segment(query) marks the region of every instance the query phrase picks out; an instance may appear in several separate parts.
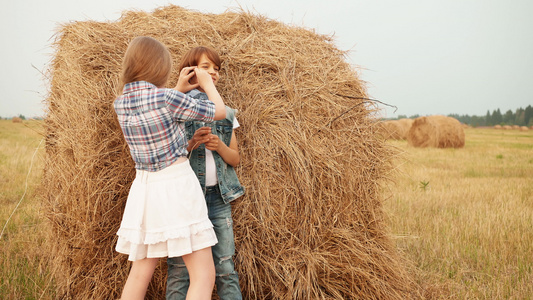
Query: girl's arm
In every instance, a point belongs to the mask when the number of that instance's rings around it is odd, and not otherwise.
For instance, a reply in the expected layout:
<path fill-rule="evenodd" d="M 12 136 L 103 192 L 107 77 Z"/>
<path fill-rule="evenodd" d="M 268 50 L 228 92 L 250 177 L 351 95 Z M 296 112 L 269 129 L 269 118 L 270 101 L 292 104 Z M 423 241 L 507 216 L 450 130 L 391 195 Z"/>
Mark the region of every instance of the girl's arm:
<path fill-rule="evenodd" d="M 215 104 L 215 113 L 214 120 L 223 120 L 226 116 L 225 104 L 224 103 L 214 84 L 213 80 L 211 76 L 206 70 L 195 67 L 186 67 L 181 70 L 176 87 L 174 89 L 183 93 L 185 93 L 197 87 L 201 87 L 207 95 L 209 100 Z M 198 83 L 192 84 L 188 81 L 195 75 Z"/>
<path fill-rule="evenodd" d="M 238 143 L 234 132 L 233 131 L 229 147 L 217 137 L 219 136 L 212 134 L 210 136 L 210 140 L 205 143 L 207 149 L 212 151 L 216 151 L 229 166 L 235 167 L 240 163 L 240 157 L 238 147 Z"/>
<path fill-rule="evenodd" d="M 215 104 L 215 115 L 214 120 L 221 120 L 225 118 L 226 114 L 225 105 L 223 101 L 214 84 L 210 74 L 206 71 L 202 69 L 195 69 L 196 75 L 198 79 L 199 84 L 207 95 L 209 100 Z"/>
<path fill-rule="evenodd" d="M 180 72 L 178 79 L 178 81 L 174 89 L 180 92 L 185 94 L 187 92 L 200 86 L 198 83 L 191 84 L 190 81 L 195 74 L 194 69 L 194 67 L 184 67 Z"/>

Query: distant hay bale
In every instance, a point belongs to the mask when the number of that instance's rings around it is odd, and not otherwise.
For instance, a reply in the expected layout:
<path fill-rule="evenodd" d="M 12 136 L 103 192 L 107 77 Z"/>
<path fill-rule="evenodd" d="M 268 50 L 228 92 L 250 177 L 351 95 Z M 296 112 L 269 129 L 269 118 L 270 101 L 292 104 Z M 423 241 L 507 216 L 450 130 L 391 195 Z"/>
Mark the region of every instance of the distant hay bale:
<path fill-rule="evenodd" d="M 409 144 L 415 147 L 456 148 L 462 148 L 465 144 L 465 137 L 464 130 L 459 121 L 451 117 L 436 115 L 431 116 L 421 117 L 414 120 L 407 138 Z"/>
<path fill-rule="evenodd" d="M 13 123 L 22 123 L 23 120 L 19 117 L 13 117 L 12 120 Z"/>
<path fill-rule="evenodd" d="M 504 125 L 502 128 L 505 130 L 510 130 L 513 128 L 509 125 Z"/>
<path fill-rule="evenodd" d="M 401 128 L 401 136 L 403 140 L 407 139 L 407 136 L 410 129 L 414 121 L 415 120 L 407 118 L 403 118 L 398 120 L 399 123 Z"/>
<path fill-rule="evenodd" d="M 520 131 L 527 131 L 530 129 L 526 126 L 521 126 L 520 129 Z"/>
<path fill-rule="evenodd" d="M 500 125 L 496 125 L 495 124 L 494 129 L 502 129 L 502 126 Z"/>
<path fill-rule="evenodd" d="M 50 70 L 51 85 L 46 122 L 46 153 L 42 195 L 52 234 L 47 240 L 59 299 L 118 299 L 129 270 L 126 256 L 115 252 L 116 235 L 135 169 L 112 107 L 116 94 L 122 57 L 129 41 L 137 35 L 151 35 L 169 46 L 176 66 L 184 52 L 194 46 L 205 45 L 217 49 L 223 60 L 219 90 L 227 104 L 238 109 L 241 128 L 236 132 L 242 159 L 237 172 L 247 190 L 246 195 L 234 203 L 234 219 L 237 253 L 235 258 L 245 299 L 407 299 L 416 287 L 388 236 L 385 225 L 380 184 L 391 170 L 395 151 L 376 135 L 375 107 L 362 102 L 367 92 L 354 69 L 344 61 L 345 53 L 335 48 L 329 37 L 243 12 L 229 12 L 218 15 L 200 13 L 168 5 L 153 12 L 125 12 L 117 23 L 73 22 L 62 26 L 54 44 L 56 51 Z M 162 260 L 148 291 L 147 299 L 163 299 L 166 285 L 166 262 Z M 174 86 L 178 76 L 175 69 L 168 85 Z"/>
<path fill-rule="evenodd" d="M 407 138 L 407 134 L 413 121 L 414 120 L 405 118 L 404 119 L 384 121 L 380 123 L 380 128 L 379 132 L 385 139 L 404 140 Z"/>
<path fill-rule="evenodd" d="M 402 139 L 401 133 L 402 131 L 401 124 L 396 120 L 389 120 L 387 121 L 383 121 L 379 123 L 379 129 L 380 127 L 379 133 L 384 137 L 382 138 L 389 139 L 398 140 Z"/>
<path fill-rule="evenodd" d="M 518 125 L 512 125 L 512 129 L 515 130 L 519 130 L 520 128 L 520 126 Z"/>

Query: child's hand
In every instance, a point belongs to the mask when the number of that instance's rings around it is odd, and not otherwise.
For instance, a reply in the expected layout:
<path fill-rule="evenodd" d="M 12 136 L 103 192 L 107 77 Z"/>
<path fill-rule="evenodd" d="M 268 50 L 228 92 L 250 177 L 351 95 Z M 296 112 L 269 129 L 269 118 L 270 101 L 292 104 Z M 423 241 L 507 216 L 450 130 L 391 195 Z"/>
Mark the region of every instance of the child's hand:
<path fill-rule="evenodd" d="M 179 91 L 183 93 L 185 93 L 200 86 L 198 82 L 194 80 L 194 78 L 196 74 L 195 69 L 198 69 L 195 67 L 184 67 L 180 72 L 177 85 L 174 89 Z"/>
<path fill-rule="evenodd" d="M 218 136 L 214 134 L 209 134 L 208 139 L 209 140 L 205 142 L 206 149 L 213 151 L 217 151 L 220 144 L 221 144 L 220 140 Z"/>
<path fill-rule="evenodd" d="M 189 142 L 188 152 L 189 150 L 189 152 L 193 150 L 198 148 L 201 144 L 208 142 L 211 134 L 211 128 L 209 127 L 202 127 L 195 131 L 195 132 L 192 138 Z"/>
<path fill-rule="evenodd" d="M 196 78 L 200 87 L 205 90 L 209 86 L 213 86 L 214 88 L 214 82 L 212 76 L 206 70 L 198 68 L 195 68 L 195 72 Z"/>

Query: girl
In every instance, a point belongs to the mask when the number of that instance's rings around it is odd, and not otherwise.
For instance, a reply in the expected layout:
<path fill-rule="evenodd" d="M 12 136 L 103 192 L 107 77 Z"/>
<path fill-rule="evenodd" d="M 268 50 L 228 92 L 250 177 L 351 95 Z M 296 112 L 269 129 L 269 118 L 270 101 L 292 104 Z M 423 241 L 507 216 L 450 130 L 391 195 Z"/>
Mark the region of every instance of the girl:
<path fill-rule="evenodd" d="M 212 123 L 206 124 L 196 121 L 186 122 L 186 130 L 189 143 L 187 150 L 191 152 L 190 163 L 199 180 L 204 192 L 208 210 L 209 217 L 213 224 L 216 235 L 219 242 L 211 248 L 215 264 L 217 293 L 220 300 L 235 300 L 242 299 L 238 275 L 234 268 L 233 257 L 235 253 L 233 222 L 231 215 L 231 202 L 244 194 L 244 189 L 240 184 L 234 169 L 239 164 L 240 158 L 236 138 L 233 130 L 239 126 L 235 116 L 236 111 L 226 106 L 226 118 Z M 218 82 L 221 63 L 219 56 L 214 50 L 206 47 L 196 47 L 187 52 L 182 59 L 180 69 L 186 69 L 193 65 L 205 70 L 210 74 L 214 85 Z M 189 278 L 185 263 L 178 257 L 167 259 L 168 267 L 167 300 L 173 300 L 184 299 L 189 285 Z M 187 94 L 196 99 L 207 99 L 208 95 L 201 85 L 198 89 L 191 90 Z M 196 83 L 196 78 L 192 76 L 191 81 Z"/>
<path fill-rule="evenodd" d="M 136 168 L 136 176 L 131 186 L 118 235 L 116 251 L 129 255 L 132 266 L 122 294 L 122 299 L 143 299 L 159 258 L 164 257 L 182 257 L 191 276 L 191 285 L 186 299 L 210 299 L 214 283 L 215 271 L 210 247 L 216 244 L 217 240 L 209 218 L 201 187 L 186 157 L 187 141 L 185 137 L 184 122 L 190 120 L 209 122 L 222 119 L 226 116 L 224 104 L 208 72 L 193 65 L 181 70 L 175 89 L 163 88 L 168 80 L 172 66 L 170 52 L 161 42 L 149 37 L 137 37 L 131 41 L 124 56 L 121 77 L 124 93 L 114 101 L 114 108 Z M 197 87 L 202 88 L 209 97 L 205 100 L 192 99 L 182 93 Z M 196 80 L 194 84 L 189 82 L 193 76 Z"/>

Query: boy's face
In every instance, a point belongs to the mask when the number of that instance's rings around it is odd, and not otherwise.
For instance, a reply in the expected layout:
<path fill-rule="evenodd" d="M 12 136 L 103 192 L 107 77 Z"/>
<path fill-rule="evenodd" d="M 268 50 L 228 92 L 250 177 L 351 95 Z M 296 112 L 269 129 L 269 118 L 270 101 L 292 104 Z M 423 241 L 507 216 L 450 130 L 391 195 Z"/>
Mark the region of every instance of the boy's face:
<path fill-rule="evenodd" d="M 219 79 L 219 67 L 208 58 L 206 54 L 203 54 L 200 58 L 198 62 L 198 68 L 200 68 L 206 70 L 211 76 L 213 80 L 213 83 L 216 85 Z"/>

